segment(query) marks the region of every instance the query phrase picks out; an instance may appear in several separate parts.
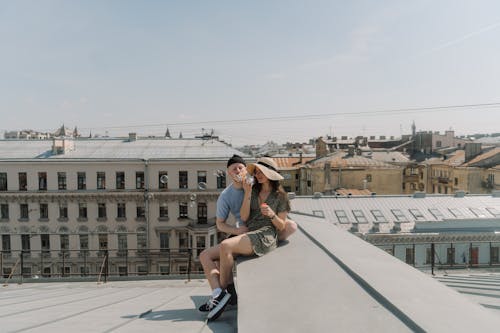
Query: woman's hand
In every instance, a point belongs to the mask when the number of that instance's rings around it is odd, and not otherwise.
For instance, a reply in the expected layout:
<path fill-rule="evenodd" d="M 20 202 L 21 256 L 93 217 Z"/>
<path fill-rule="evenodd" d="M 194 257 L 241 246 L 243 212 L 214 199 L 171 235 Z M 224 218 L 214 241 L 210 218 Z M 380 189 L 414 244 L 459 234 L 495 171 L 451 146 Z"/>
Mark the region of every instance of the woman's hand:
<path fill-rule="evenodd" d="M 267 217 L 271 218 L 275 216 L 276 215 L 274 211 L 265 203 L 262 203 L 260 207 L 261 214 Z"/>

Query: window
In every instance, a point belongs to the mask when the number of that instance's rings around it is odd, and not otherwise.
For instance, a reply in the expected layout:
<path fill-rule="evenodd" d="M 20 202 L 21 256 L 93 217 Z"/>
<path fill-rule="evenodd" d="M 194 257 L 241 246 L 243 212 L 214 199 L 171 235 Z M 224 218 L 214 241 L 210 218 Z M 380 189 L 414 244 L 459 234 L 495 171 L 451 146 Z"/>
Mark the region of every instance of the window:
<path fill-rule="evenodd" d="M 144 220 L 145 218 L 145 207 L 143 206 L 137 206 L 136 210 L 137 216 L 136 216 L 138 220 Z"/>
<path fill-rule="evenodd" d="M 432 264 L 432 249 L 430 248 L 426 248 L 426 259 L 425 264 Z"/>
<path fill-rule="evenodd" d="M 23 220 L 28 220 L 29 218 L 29 209 L 28 204 L 24 203 L 23 203 L 21 204 L 20 205 L 20 219 Z"/>
<path fill-rule="evenodd" d="M 437 142 L 436 140 L 436 147 L 438 148 L 442 147 L 442 143 L 439 139 Z"/>
<path fill-rule="evenodd" d="M 455 248 L 451 247 L 449 248 L 447 248 L 447 264 L 452 265 L 455 263 Z"/>
<path fill-rule="evenodd" d="M 159 215 L 160 219 L 168 219 L 168 207 L 167 203 L 162 203 L 159 207 Z"/>
<path fill-rule="evenodd" d="M 197 217 L 198 219 L 198 223 L 202 224 L 206 224 L 207 222 L 207 204 L 205 203 L 200 202 L 199 204 L 198 202 L 198 213 Z"/>
<path fill-rule="evenodd" d="M 97 172 L 97 189 L 105 189 L 106 187 L 105 172 Z"/>
<path fill-rule="evenodd" d="M 188 172 L 186 171 L 179 171 L 179 187 L 180 189 L 184 189 L 188 188 Z"/>
<path fill-rule="evenodd" d="M 67 220 L 68 218 L 68 210 L 67 203 L 60 203 L 59 206 L 59 220 Z"/>
<path fill-rule="evenodd" d="M 80 250 L 84 251 L 89 249 L 89 238 L 88 234 L 80 234 L 79 236 Z"/>
<path fill-rule="evenodd" d="M 492 245 L 490 253 L 490 260 L 492 264 L 498 264 L 499 262 L 499 247 L 495 246 L 494 248 Z"/>
<path fill-rule="evenodd" d="M 57 173 L 58 177 L 58 190 L 66 190 L 67 188 L 67 181 L 66 172 L 59 172 Z"/>
<path fill-rule="evenodd" d="M 146 233 L 143 231 L 137 233 L 137 246 L 138 250 L 143 250 L 147 249 Z"/>
<path fill-rule="evenodd" d="M 164 171 L 160 171 L 159 174 L 159 179 L 158 177 L 159 185 L 159 189 L 168 189 L 168 172 Z"/>
<path fill-rule="evenodd" d="M 469 208 L 470 211 L 477 217 L 484 218 L 486 217 L 485 213 L 483 213 L 480 209 L 476 208 Z"/>
<path fill-rule="evenodd" d="M 136 189 L 144 189 L 144 181 L 145 179 L 144 172 L 140 171 L 142 172 L 136 172 Z"/>
<path fill-rule="evenodd" d="M 78 219 L 83 220 L 87 220 L 87 204 L 85 203 L 80 203 L 78 204 L 79 208 L 79 214 Z"/>
<path fill-rule="evenodd" d="M 123 172 L 116 172 L 116 189 L 125 189 L 125 173 Z"/>
<path fill-rule="evenodd" d="M 4 203 L 0 204 L 0 219 L 3 220 L 8 220 L 9 218 L 9 204 L 7 203 Z"/>
<path fill-rule="evenodd" d="M 430 208 L 429 211 L 435 218 L 437 220 L 443 220 L 445 218 L 444 216 L 438 209 L 434 208 Z"/>
<path fill-rule="evenodd" d="M 226 173 L 222 171 L 216 173 L 217 185 L 217 189 L 222 189 L 226 187 Z"/>
<path fill-rule="evenodd" d="M 188 216 L 188 204 L 185 202 L 180 202 L 179 205 L 179 218 L 187 218 Z"/>
<path fill-rule="evenodd" d="M 19 186 L 19 191 L 27 191 L 27 173 L 25 172 L 21 172 L 18 174 Z"/>
<path fill-rule="evenodd" d="M 455 177 L 454 180 L 454 186 L 458 186 L 458 178 Z"/>
<path fill-rule="evenodd" d="M 11 252 L 11 244 L 10 235 L 2 235 L 2 250 L 4 254 L 10 254 Z"/>
<path fill-rule="evenodd" d="M 48 220 L 49 216 L 48 208 L 48 204 L 46 203 L 40 203 L 39 207 L 40 211 L 40 220 Z"/>
<path fill-rule="evenodd" d="M 38 174 L 39 190 L 47 190 L 47 173 L 45 172 L 39 172 Z"/>
<path fill-rule="evenodd" d="M 409 209 L 410 212 L 414 217 L 417 221 L 421 221 L 425 220 L 425 218 L 423 214 L 417 209 Z"/>
<path fill-rule="evenodd" d="M 461 213 L 458 209 L 454 208 L 449 208 L 449 210 L 452 214 L 454 216 L 458 218 L 464 217 L 463 213 Z"/>
<path fill-rule="evenodd" d="M 205 236 L 196 236 L 196 255 L 199 256 L 201 252 L 205 249 L 206 245 L 205 244 Z"/>
<path fill-rule="evenodd" d="M 41 234 L 40 237 L 41 241 L 41 245 L 42 253 L 46 255 L 50 253 L 50 235 L 48 234 Z"/>
<path fill-rule="evenodd" d="M 118 237 L 118 251 L 117 255 L 120 256 L 124 256 L 127 254 L 128 246 L 127 234 L 121 233 L 119 233 L 117 237 Z"/>
<path fill-rule="evenodd" d="M 406 248 L 405 251 L 406 252 L 405 261 L 407 264 L 414 265 L 414 249 L 412 248 Z"/>
<path fill-rule="evenodd" d="M 60 247 L 61 251 L 68 251 L 69 249 L 69 235 L 67 234 L 61 234 L 60 237 Z"/>
<path fill-rule="evenodd" d="M 387 220 L 383 214 L 380 210 L 371 210 L 371 212 L 374 217 L 376 222 L 387 222 Z"/>
<path fill-rule="evenodd" d="M 215 244 L 215 236 L 216 235 L 212 234 L 210 236 L 210 247 L 213 247 Z"/>
<path fill-rule="evenodd" d="M 184 231 L 180 231 L 178 235 L 179 244 L 179 248 L 184 249 L 189 247 L 188 240 L 188 233 Z"/>
<path fill-rule="evenodd" d="M 366 223 L 368 222 L 364 214 L 361 210 L 352 210 L 352 212 L 355 218 L 358 223 Z"/>
<path fill-rule="evenodd" d="M 98 218 L 101 219 L 105 219 L 107 218 L 106 205 L 105 203 L 98 203 Z"/>
<path fill-rule="evenodd" d="M 368 182 L 372 182 L 372 175 L 371 174 L 367 174 L 366 177 L 366 181 Z"/>
<path fill-rule="evenodd" d="M 77 189 L 80 190 L 85 190 L 86 188 L 86 173 L 84 172 L 78 172 L 77 175 Z"/>
<path fill-rule="evenodd" d="M 205 183 L 206 185 L 207 181 L 207 172 L 205 171 L 198 171 L 197 174 L 198 184 L 201 183 Z"/>
<path fill-rule="evenodd" d="M 7 173 L 0 173 L 0 191 L 7 191 L 8 187 L 7 184 Z"/>
<path fill-rule="evenodd" d="M 169 233 L 163 232 L 161 232 L 160 235 L 160 251 L 165 251 L 169 249 Z"/>
<path fill-rule="evenodd" d="M 99 233 L 98 236 L 99 246 L 99 250 L 107 250 L 108 248 L 108 235 L 104 233 Z"/>
<path fill-rule="evenodd" d="M 350 222 L 348 217 L 347 216 L 346 212 L 343 210 L 335 210 L 335 213 L 340 223 L 348 223 Z"/>
<path fill-rule="evenodd" d="M 126 204 L 124 203 L 117 203 L 117 218 L 120 219 L 125 219 L 126 217 Z"/>
<path fill-rule="evenodd" d="M 31 238 L 29 234 L 22 234 L 21 236 L 21 240 L 22 252 L 25 254 L 29 254 L 30 252 L 30 238 Z"/>
<path fill-rule="evenodd" d="M 396 219 L 396 221 L 401 222 L 408 222 L 408 220 L 402 211 L 398 209 L 392 209 L 391 211 Z"/>

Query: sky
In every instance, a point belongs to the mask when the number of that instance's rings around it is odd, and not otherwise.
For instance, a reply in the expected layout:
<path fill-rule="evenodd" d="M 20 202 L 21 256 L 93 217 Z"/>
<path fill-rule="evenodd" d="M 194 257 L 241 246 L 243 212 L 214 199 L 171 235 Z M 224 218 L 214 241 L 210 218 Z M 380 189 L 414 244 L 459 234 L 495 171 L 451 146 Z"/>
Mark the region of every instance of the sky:
<path fill-rule="evenodd" d="M 63 124 L 71 128 L 77 126 L 82 135 L 126 136 L 130 132 L 136 132 L 139 136 L 164 135 L 167 127 L 173 137 L 191 137 L 210 131 L 232 145 L 261 144 L 271 140 L 278 143 L 307 141 L 320 136 L 395 135 L 410 134 L 413 121 L 418 130 L 443 131 L 453 129 L 457 135 L 500 132 L 500 2 L 496 0 L 343 1 L 289 0 L 220 1 L 36 0 L 0 0 L 0 132 L 25 129 L 53 131 Z"/>

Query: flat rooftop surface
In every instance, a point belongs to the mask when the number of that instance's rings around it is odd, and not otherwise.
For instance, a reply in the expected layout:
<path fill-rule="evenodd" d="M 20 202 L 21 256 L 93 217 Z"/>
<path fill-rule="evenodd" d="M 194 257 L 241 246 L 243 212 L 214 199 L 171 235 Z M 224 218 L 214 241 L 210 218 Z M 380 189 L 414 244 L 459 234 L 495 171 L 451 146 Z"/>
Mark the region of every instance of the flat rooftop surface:
<path fill-rule="evenodd" d="M 490 310 L 491 312 L 500 317 L 500 272 L 494 272 L 482 271 L 479 269 L 471 269 L 469 270 L 450 271 L 446 273 L 438 273 L 435 278 L 449 287 L 454 289 L 475 302 Z"/>
<path fill-rule="evenodd" d="M 206 300 L 210 290 L 206 280 L 150 280 L 148 281 L 128 281 L 110 282 L 99 285 L 95 282 L 62 282 L 11 284 L 0 289 L 0 329 L 1 333 L 14 332 L 69 332 L 73 333 L 84 332 L 160 332 L 164 333 L 195 332 L 199 333 L 212 332 L 237 332 L 236 322 L 237 312 L 236 308 L 228 307 L 219 320 L 208 324 L 205 322 L 206 314 L 199 312 L 196 308 Z M 151 309 L 150 313 L 140 316 Z"/>

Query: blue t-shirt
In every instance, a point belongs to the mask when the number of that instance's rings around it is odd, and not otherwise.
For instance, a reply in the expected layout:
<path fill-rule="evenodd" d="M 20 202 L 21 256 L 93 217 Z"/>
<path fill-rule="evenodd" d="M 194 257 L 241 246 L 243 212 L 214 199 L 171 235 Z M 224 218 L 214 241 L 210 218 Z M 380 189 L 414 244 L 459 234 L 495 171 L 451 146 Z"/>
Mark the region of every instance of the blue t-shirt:
<path fill-rule="evenodd" d="M 233 184 L 231 184 L 223 190 L 219 197 L 217 201 L 217 207 L 216 216 L 221 219 L 226 220 L 231 212 L 236 219 L 237 225 L 241 225 L 240 210 L 243 201 L 244 195 L 244 189 L 237 189 L 233 187 Z"/>

